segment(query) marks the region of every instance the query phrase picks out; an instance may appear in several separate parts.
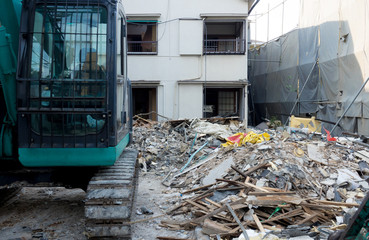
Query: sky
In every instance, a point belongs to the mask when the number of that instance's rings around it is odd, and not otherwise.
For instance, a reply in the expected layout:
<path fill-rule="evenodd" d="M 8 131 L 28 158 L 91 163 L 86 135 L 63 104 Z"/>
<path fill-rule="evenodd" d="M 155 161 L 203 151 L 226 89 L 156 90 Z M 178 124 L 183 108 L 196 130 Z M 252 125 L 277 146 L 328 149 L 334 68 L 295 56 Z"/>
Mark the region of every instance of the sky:
<path fill-rule="evenodd" d="M 270 40 L 274 39 L 290 31 L 298 26 L 299 14 L 300 0 L 260 0 L 250 15 L 248 20 L 251 20 L 250 26 L 251 38 L 251 42 L 257 41 L 260 42 L 266 42 Z"/>

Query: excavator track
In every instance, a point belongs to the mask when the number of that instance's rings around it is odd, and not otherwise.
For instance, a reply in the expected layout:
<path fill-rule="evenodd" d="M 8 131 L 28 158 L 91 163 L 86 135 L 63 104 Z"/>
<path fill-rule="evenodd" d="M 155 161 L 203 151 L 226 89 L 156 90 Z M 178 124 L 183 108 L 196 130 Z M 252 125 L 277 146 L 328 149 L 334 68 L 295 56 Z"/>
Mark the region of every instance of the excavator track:
<path fill-rule="evenodd" d="M 105 167 L 101 168 L 97 174 L 92 178 L 88 185 L 85 203 L 86 231 L 89 238 L 125 239 L 131 239 L 131 230 L 130 221 L 138 178 L 137 151 L 126 149 L 113 166 Z"/>

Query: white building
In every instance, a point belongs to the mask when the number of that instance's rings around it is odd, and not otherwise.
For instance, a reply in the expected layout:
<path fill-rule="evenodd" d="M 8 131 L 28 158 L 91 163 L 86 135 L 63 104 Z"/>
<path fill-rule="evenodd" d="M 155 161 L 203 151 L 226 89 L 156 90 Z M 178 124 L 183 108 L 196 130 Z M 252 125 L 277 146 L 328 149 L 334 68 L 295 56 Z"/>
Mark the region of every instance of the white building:
<path fill-rule="evenodd" d="M 158 112 L 159 116 L 151 115 L 152 119 L 161 119 L 160 115 L 173 119 L 210 117 L 215 116 L 239 116 L 241 120 L 247 120 L 247 44 L 248 34 L 247 13 L 252 1 L 243 0 L 125 0 L 124 3 L 128 21 L 128 75 L 132 82 L 134 101 L 134 113 Z"/>

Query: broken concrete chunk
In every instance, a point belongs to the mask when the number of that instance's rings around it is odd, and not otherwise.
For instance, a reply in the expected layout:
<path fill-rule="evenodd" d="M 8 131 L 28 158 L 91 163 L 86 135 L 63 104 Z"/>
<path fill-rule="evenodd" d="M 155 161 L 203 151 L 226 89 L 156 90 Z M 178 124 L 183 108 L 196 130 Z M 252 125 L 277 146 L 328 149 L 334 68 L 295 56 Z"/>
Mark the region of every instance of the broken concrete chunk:
<path fill-rule="evenodd" d="M 323 153 L 321 152 L 320 151 L 319 146 L 312 144 L 308 144 L 307 147 L 308 151 L 308 155 L 310 159 L 319 163 L 326 165 L 328 164 L 327 160 L 325 158 Z"/>
<path fill-rule="evenodd" d="M 269 145 L 266 145 L 264 144 L 260 146 L 259 145 L 258 150 L 268 150 L 273 148 Z"/>
<path fill-rule="evenodd" d="M 347 182 L 353 184 L 356 182 L 360 182 L 364 180 L 358 175 L 358 174 L 355 170 L 355 172 L 345 168 L 341 169 L 339 169 L 337 170 L 338 174 L 337 183 L 339 185 L 345 182 Z"/>
<path fill-rule="evenodd" d="M 330 187 L 327 192 L 326 194 L 326 198 L 327 200 L 331 200 L 335 198 L 335 195 L 334 188 Z"/>
<path fill-rule="evenodd" d="M 206 185 L 215 183 L 217 178 L 221 178 L 231 166 L 232 165 L 234 164 L 233 157 L 231 156 L 216 167 L 211 170 L 203 179 L 202 183 L 204 184 L 202 185 Z"/>

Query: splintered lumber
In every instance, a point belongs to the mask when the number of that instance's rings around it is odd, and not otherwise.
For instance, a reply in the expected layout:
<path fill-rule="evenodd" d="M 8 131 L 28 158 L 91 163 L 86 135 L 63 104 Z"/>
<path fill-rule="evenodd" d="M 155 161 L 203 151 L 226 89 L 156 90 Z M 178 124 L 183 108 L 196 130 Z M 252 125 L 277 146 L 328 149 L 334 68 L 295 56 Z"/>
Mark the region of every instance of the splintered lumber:
<path fill-rule="evenodd" d="M 201 217 L 194 219 L 190 220 L 190 223 L 193 224 L 197 224 L 201 223 L 206 219 L 211 217 L 227 209 L 227 206 L 222 206 L 222 207 L 215 210 Z M 245 200 L 247 199 L 243 198 L 229 204 L 232 205 L 230 206 L 237 204 L 245 202 Z"/>
<path fill-rule="evenodd" d="M 265 230 L 259 219 L 256 214 L 254 214 L 252 215 L 254 220 L 260 231 L 261 232 L 265 232 Z"/>
<path fill-rule="evenodd" d="M 221 181 L 226 182 L 237 185 L 239 185 L 252 188 L 256 189 L 263 192 L 269 192 L 269 191 L 250 183 L 239 182 L 237 181 L 222 179 L 216 179 L 217 181 Z"/>
<path fill-rule="evenodd" d="M 210 203 L 219 208 L 220 208 L 223 206 L 221 205 L 220 204 L 213 201 L 211 199 L 205 198 L 204 200 Z"/>
<path fill-rule="evenodd" d="M 249 168 L 244 174 L 247 175 L 249 175 L 254 172 L 262 168 L 266 168 L 270 166 L 270 164 L 266 162 L 264 163 L 262 163 L 254 167 Z"/>
<path fill-rule="evenodd" d="M 263 187 L 264 189 L 269 191 L 276 192 L 286 192 L 282 189 L 268 187 Z"/>
<path fill-rule="evenodd" d="M 212 184 L 205 185 L 200 187 L 194 188 L 183 192 L 180 194 L 185 194 L 193 192 L 207 188 L 208 188 L 214 185 L 216 183 L 212 183 Z"/>
<path fill-rule="evenodd" d="M 220 188 L 215 188 L 215 190 L 220 191 L 230 191 L 239 190 L 243 190 L 246 188 L 244 187 L 218 187 Z"/>
<path fill-rule="evenodd" d="M 299 204 L 303 207 L 305 206 L 313 209 L 315 208 L 322 209 L 326 209 L 328 210 L 334 208 L 334 209 L 339 208 L 343 207 L 342 206 L 330 205 L 319 204 L 315 203 L 317 204 L 307 203 L 303 203 Z"/>
<path fill-rule="evenodd" d="M 213 191 L 211 190 L 209 190 L 205 192 L 195 198 L 191 199 L 194 201 L 197 201 L 208 197 L 213 196 Z"/>
<path fill-rule="evenodd" d="M 248 176 L 240 170 L 236 168 L 236 167 L 232 165 L 231 168 L 241 175 L 245 178 L 249 177 Z"/>
<path fill-rule="evenodd" d="M 291 204 L 300 205 L 304 200 L 305 199 L 301 199 L 299 196 L 295 195 L 288 195 L 284 196 L 282 195 L 278 195 L 276 196 L 259 196 L 255 199 L 248 199 L 248 202 L 254 205 L 263 206 L 267 207 L 270 206 L 274 206 L 288 203 Z"/>
<path fill-rule="evenodd" d="M 305 213 L 304 212 L 304 211 L 300 209 L 297 209 L 290 211 L 271 218 L 262 222 L 262 223 L 266 223 L 280 220 L 293 217 L 295 216 L 299 216 Z"/>
<path fill-rule="evenodd" d="M 190 200 L 185 200 L 186 202 L 190 204 L 199 208 L 200 209 L 205 210 L 203 211 L 208 211 L 209 209 L 208 208 L 201 205 L 197 203 Z"/>
<path fill-rule="evenodd" d="M 213 194 L 212 190 L 208 190 L 208 191 L 200 195 L 195 198 L 194 198 L 191 200 L 195 202 L 202 199 L 205 198 L 212 196 Z M 177 205 L 170 209 L 165 212 L 168 214 L 173 213 L 175 211 L 181 208 L 182 207 L 186 206 L 188 203 L 189 205 L 189 203 L 185 201 L 184 203 Z"/>
<path fill-rule="evenodd" d="M 294 195 L 297 193 L 295 192 L 249 192 L 248 195 L 260 196 L 275 195 Z"/>
<path fill-rule="evenodd" d="M 244 197 L 246 197 L 245 193 L 245 189 L 242 189 L 239 194 L 239 196 Z M 244 183 L 248 183 L 250 181 L 250 177 L 247 176 L 244 182 Z"/>
<path fill-rule="evenodd" d="M 304 219 L 296 223 L 298 224 L 295 225 L 300 225 L 310 221 L 315 222 L 313 219 L 319 216 L 319 214 L 315 213 L 311 215 L 306 214 L 304 214 L 309 216 Z"/>
<path fill-rule="evenodd" d="M 137 115 L 136 115 L 132 118 L 138 118 L 138 119 L 147 123 L 151 125 L 155 124 L 154 123 L 153 121 L 145 119 Z"/>
<path fill-rule="evenodd" d="M 221 213 L 219 213 L 215 215 L 214 214 L 213 218 L 217 218 L 225 221 L 230 223 L 233 222 L 233 219 L 228 217 Z M 201 216 L 208 214 L 208 211 L 199 210 L 195 210 L 194 212 L 195 216 L 197 213 L 200 213 L 200 217 Z"/>
<path fill-rule="evenodd" d="M 359 204 L 355 203 L 351 203 L 337 202 L 332 201 L 320 200 L 315 200 L 313 201 L 320 204 L 329 205 L 339 206 L 350 207 L 359 207 Z"/>

